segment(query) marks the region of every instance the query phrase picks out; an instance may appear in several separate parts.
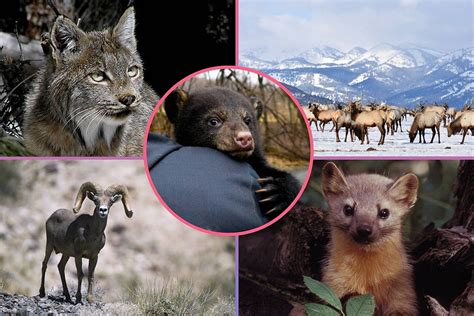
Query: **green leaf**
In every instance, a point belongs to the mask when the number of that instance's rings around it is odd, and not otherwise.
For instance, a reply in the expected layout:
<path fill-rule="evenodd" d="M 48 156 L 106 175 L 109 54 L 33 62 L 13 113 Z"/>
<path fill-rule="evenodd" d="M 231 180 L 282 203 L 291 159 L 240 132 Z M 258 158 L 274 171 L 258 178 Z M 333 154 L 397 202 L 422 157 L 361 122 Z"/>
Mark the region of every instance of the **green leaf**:
<path fill-rule="evenodd" d="M 342 305 L 339 299 L 335 293 L 327 286 L 323 283 L 306 276 L 304 276 L 304 282 L 307 287 L 315 294 L 323 300 L 338 310 L 342 312 Z"/>
<path fill-rule="evenodd" d="M 350 298 L 347 302 L 346 307 L 346 312 L 347 316 L 373 316 L 375 309 L 375 302 L 373 297 L 370 293 L 365 295 L 362 295 Z"/>
<path fill-rule="evenodd" d="M 324 305 L 311 303 L 312 304 L 306 304 L 305 307 L 306 314 L 309 316 L 338 316 L 342 315 L 339 312 L 332 308 Z"/>

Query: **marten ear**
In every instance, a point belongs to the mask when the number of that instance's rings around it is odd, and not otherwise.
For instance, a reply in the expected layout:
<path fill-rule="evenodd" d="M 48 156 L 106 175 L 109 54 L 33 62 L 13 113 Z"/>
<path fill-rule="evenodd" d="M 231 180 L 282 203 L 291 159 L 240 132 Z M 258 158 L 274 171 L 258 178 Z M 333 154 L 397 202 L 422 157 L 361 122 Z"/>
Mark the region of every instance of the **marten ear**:
<path fill-rule="evenodd" d="M 399 203 L 403 204 L 405 207 L 410 208 L 414 205 L 417 199 L 417 194 L 419 183 L 418 179 L 416 175 L 412 173 L 409 173 L 397 179 L 393 185 L 388 189 L 388 193 L 393 199 Z"/>
<path fill-rule="evenodd" d="M 177 120 L 179 113 L 182 109 L 188 102 L 189 98 L 189 94 L 182 89 L 178 88 L 169 94 L 166 99 L 164 104 L 166 113 L 168 118 L 173 125 Z"/>
<path fill-rule="evenodd" d="M 86 36 L 85 34 L 73 21 L 66 17 L 61 15 L 57 17 L 53 25 L 51 30 L 50 39 L 54 53 L 53 56 L 56 59 L 62 57 L 61 55 L 64 55 L 70 53 L 74 53 L 80 49 L 79 43 L 81 39 Z"/>
<path fill-rule="evenodd" d="M 323 194 L 326 198 L 347 192 L 348 188 L 348 185 L 343 174 L 337 167 L 334 163 L 330 162 L 324 165 L 322 172 L 322 188 Z"/>
<path fill-rule="evenodd" d="M 257 120 L 260 118 L 263 112 L 263 104 L 257 97 L 253 96 L 251 98 L 250 96 L 250 101 L 255 110 L 255 112 Z"/>

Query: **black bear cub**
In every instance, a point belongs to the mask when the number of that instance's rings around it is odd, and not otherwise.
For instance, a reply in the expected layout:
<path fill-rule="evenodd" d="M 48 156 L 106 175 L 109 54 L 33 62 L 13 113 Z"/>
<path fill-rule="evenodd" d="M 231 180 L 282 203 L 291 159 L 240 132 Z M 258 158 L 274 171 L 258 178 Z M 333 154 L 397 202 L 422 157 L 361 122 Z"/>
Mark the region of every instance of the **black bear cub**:
<path fill-rule="evenodd" d="M 197 90 L 189 94 L 180 88 L 174 91 L 165 99 L 165 110 L 168 118 L 173 125 L 175 140 L 180 144 L 186 146 L 200 146 L 213 148 L 225 153 L 236 159 L 246 161 L 252 166 L 259 176 L 258 181 L 263 188 L 255 192 L 258 194 L 260 207 L 264 215 L 269 219 L 274 218 L 287 208 L 291 202 L 295 199 L 300 187 L 296 179 L 288 173 L 274 168 L 269 165 L 261 148 L 258 126 L 258 120 L 263 111 L 263 106 L 257 98 L 248 98 L 227 88 L 214 87 Z"/>

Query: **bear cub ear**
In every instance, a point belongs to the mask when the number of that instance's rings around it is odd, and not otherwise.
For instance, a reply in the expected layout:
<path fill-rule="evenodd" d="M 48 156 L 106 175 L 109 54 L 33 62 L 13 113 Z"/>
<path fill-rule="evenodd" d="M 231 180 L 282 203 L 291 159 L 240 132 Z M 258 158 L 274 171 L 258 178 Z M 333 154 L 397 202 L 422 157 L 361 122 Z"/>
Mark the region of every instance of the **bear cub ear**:
<path fill-rule="evenodd" d="M 178 88 L 169 94 L 166 99 L 164 105 L 166 114 L 171 123 L 175 124 L 178 118 L 179 113 L 182 109 L 187 103 L 189 99 L 189 94 L 182 89 Z"/>
<path fill-rule="evenodd" d="M 250 100 L 251 104 L 255 110 L 255 112 L 257 120 L 260 118 L 263 112 L 263 104 L 257 97 L 253 96 L 249 98 L 251 99 Z"/>

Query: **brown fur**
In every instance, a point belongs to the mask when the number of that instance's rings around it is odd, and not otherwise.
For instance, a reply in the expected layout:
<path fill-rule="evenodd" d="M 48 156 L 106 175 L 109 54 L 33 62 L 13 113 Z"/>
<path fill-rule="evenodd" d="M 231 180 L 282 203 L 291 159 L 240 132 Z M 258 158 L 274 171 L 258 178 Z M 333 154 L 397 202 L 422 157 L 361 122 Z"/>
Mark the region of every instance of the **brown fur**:
<path fill-rule="evenodd" d="M 463 144 L 468 130 L 473 130 L 474 128 L 474 111 L 468 110 L 466 111 L 462 111 L 460 115 L 448 125 L 448 137 L 449 137 L 454 134 L 459 133 L 462 129 L 463 133 L 463 137 L 461 143 L 462 144 Z"/>
<path fill-rule="evenodd" d="M 412 276 L 412 268 L 410 264 L 402 242 L 401 229 L 401 220 L 416 200 L 418 180 L 414 174 L 408 174 L 395 181 L 379 175 L 367 174 L 344 176 L 332 162 L 324 165 L 322 182 L 323 192 L 330 208 L 328 219 L 331 229 L 331 240 L 329 244 L 329 253 L 323 271 L 323 282 L 330 286 L 340 298 L 347 295 L 371 293 L 375 297 L 377 315 L 417 315 L 416 298 Z M 371 228 L 372 232 L 364 241 L 357 240 L 358 232 L 362 226 Z M 353 216 L 347 216 L 343 210 L 347 205 L 355 206 Z M 386 209 L 390 211 L 388 218 L 383 219 L 379 217 L 381 209 Z"/>
<path fill-rule="evenodd" d="M 364 134 L 367 140 L 367 145 L 369 142 L 368 127 L 377 127 L 381 134 L 378 144 L 380 145 L 384 144 L 384 141 L 386 132 L 385 127 L 386 117 L 386 113 L 380 110 L 364 111 L 360 111 L 360 106 L 358 106 L 354 103 L 351 103 L 349 106 L 351 110 L 351 117 L 354 122 L 358 125 L 362 126 L 364 129 Z M 364 142 L 364 138 L 362 138 L 361 144 L 365 143 Z"/>
<path fill-rule="evenodd" d="M 413 142 L 415 138 L 417 133 L 419 132 L 419 140 L 420 144 L 423 137 L 423 143 L 426 143 L 425 136 L 425 129 L 430 128 L 433 134 L 430 143 L 433 143 L 434 138 L 437 132 L 438 136 L 438 141 L 440 144 L 440 133 L 439 128 L 442 120 L 442 116 L 438 112 L 434 111 L 429 111 L 427 112 L 417 113 L 411 126 L 409 132 L 409 136 L 410 142 Z"/>

